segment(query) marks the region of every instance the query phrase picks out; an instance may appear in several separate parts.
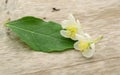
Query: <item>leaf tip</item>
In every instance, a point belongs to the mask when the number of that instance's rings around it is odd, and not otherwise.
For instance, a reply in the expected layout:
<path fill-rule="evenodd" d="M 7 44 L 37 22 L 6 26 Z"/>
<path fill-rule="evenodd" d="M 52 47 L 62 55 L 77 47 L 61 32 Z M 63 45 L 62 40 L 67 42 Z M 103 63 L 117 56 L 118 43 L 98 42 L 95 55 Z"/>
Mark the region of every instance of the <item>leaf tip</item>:
<path fill-rule="evenodd" d="M 8 18 L 2 23 L 6 26 L 8 26 L 8 22 L 12 21 L 11 20 L 11 18 Z"/>

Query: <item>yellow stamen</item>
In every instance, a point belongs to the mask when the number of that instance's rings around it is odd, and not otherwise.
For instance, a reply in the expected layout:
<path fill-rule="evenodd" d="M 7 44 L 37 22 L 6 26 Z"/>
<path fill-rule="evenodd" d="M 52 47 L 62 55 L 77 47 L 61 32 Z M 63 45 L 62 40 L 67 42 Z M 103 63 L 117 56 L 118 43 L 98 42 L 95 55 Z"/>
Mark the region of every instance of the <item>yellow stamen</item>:
<path fill-rule="evenodd" d="M 68 31 L 67 34 L 69 36 L 72 38 L 74 38 L 76 33 L 77 33 L 77 27 L 76 27 L 73 25 L 70 26 L 65 29 Z"/>
<path fill-rule="evenodd" d="M 91 42 L 87 41 L 80 40 L 80 42 L 78 46 L 80 48 L 80 52 L 81 50 L 82 52 L 86 50 L 90 47 L 90 43 Z"/>

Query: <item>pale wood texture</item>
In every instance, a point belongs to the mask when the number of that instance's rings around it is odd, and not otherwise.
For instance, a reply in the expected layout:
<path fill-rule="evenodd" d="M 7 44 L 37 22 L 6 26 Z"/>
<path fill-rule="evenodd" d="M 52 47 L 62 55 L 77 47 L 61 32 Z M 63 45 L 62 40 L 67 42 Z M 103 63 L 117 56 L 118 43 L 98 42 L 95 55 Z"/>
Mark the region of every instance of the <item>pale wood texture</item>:
<path fill-rule="evenodd" d="M 120 75 L 120 0 L 0 0 L 0 75 Z M 83 26 L 84 30 L 93 36 L 94 38 L 100 35 L 104 35 L 104 39 L 101 42 L 96 45 L 96 52 L 93 58 L 89 59 L 83 58 L 80 52 L 73 50 L 67 51 L 60 53 L 45 53 L 33 51 L 26 46 L 13 36 L 9 31 L 3 24 L 6 19 L 10 17 L 13 20 L 17 19 L 21 17 L 29 15 L 34 16 L 41 18 L 46 18 L 46 20 L 51 20 L 55 21 L 59 23 L 63 20 L 66 19 L 69 13 L 73 13 L 75 17 L 79 19 L 81 22 Z M 54 11 L 51 9 L 56 8 L 61 10 L 58 11 Z"/>

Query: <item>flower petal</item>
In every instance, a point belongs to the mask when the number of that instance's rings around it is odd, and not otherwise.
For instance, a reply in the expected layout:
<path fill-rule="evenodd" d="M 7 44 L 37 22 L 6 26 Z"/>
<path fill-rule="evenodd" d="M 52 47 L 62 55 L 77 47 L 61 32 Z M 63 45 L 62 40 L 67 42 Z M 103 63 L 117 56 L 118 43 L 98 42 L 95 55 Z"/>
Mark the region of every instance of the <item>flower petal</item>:
<path fill-rule="evenodd" d="M 79 34 L 83 33 L 83 30 L 81 25 L 78 19 L 77 21 L 77 25 L 76 23 L 78 31 Z"/>
<path fill-rule="evenodd" d="M 65 28 L 69 26 L 73 26 L 77 27 L 77 29 L 81 31 L 81 26 L 79 20 L 75 20 L 74 16 L 71 14 L 69 14 L 68 19 L 68 20 L 61 21 L 63 22 L 61 23 L 63 28 L 65 29 Z"/>
<path fill-rule="evenodd" d="M 67 38 L 69 38 L 69 36 L 67 36 L 67 31 L 65 30 L 61 30 L 60 33 L 61 35 Z"/>
<path fill-rule="evenodd" d="M 69 26 L 74 25 L 76 26 L 76 23 L 72 22 L 74 21 L 68 20 L 64 20 L 64 22 L 63 20 L 61 24 L 63 29 L 64 29 Z"/>
<path fill-rule="evenodd" d="M 75 34 L 75 37 L 71 37 L 72 40 L 78 40 L 76 37 L 77 34 Z"/>
<path fill-rule="evenodd" d="M 76 23 L 77 23 L 77 27 L 80 29 L 81 29 L 81 25 L 79 20 L 77 20 Z"/>
<path fill-rule="evenodd" d="M 91 36 L 89 34 L 85 33 L 84 34 L 87 39 L 91 39 Z"/>
<path fill-rule="evenodd" d="M 65 29 L 69 24 L 71 22 L 68 20 L 63 20 L 65 21 L 62 21 L 61 25 L 63 26 L 61 27 Z"/>
<path fill-rule="evenodd" d="M 83 56 L 87 58 L 91 58 L 95 52 L 95 44 L 91 44 L 91 49 L 87 50 L 83 52 L 82 53 Z"/>
<path fill-rule="evenodd" d="M 75 22 L 75 19 L 73 15 L 71 14 L 70 13 L 68 19 L 74 22 Z"/>
<path fill-rule="evenodd" d="M 79 45 L 79 41 L 77 41 L 74 45 L 75 50 L 79 50 L 78 43 Z"/>
<path fill-rule="evenodd" d="M 76 39 L 79 40 L 86 40 L 86 38 L 81 34 L 76 34 Z"/>
<path fill-rule="evenodd" d="M 87 41 L 91 41 L 92 39 L 90 35 L 86 33 L 85 33 L 82 31 L 77 34 L 77 38 L 78 40 L 82 39 Z"/>

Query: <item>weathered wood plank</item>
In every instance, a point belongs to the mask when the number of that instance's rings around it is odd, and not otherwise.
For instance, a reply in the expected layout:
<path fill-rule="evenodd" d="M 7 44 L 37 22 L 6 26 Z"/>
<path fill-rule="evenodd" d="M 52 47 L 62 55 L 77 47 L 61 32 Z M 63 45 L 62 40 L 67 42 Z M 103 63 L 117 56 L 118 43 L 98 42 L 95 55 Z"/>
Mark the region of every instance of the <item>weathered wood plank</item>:
<path fill-rule="evenodd" d="M 100 0 L 102 1 L 96 0 L 91 0 L 93 1 L 87 0 L 36 0 L 28 0 L 30 1 L 22 0 L 8 0 L 7 4 L 5 0 L 0 0 L 0 16 L 1 14 L 0 23 L 0 35 L 1 39 L 0 44 L 0 75 L 57 75 L 87 75 L 119 75 L 120 73 L 120 49 L 119 51 L 120 45 L 120 15 L 120 0 Z M 3 21 L 9 17 L 13 20 L 21 17 L 24 16 L 30 15 L 42 18 L 46 18 L 46 20 L 53 20 L 59 23 L 67 17 L 69 13 L 73 13 L 81 22 L 85 31 L 89 33 L 94 37 L 97 37 L 98 35 L 102 35 L 105 37 L 104 38 L 101 42 L 96 45 L 96 52 L 93 58 L 88 60 L 88 59 L 83 58 L 80 52 L 73 50 L 60 53 L 52 53 L 48 54 L 48 53 L 37 52 L 33 51 L 26 46 L 24 45 L 17 39 L 10 34 L 11 35 L 6 34 L 9 32 L 5 27 L 4 28 Z M 53 13 L 53 8 L 61 9 L 58 11 L 54 11 Z"/>

